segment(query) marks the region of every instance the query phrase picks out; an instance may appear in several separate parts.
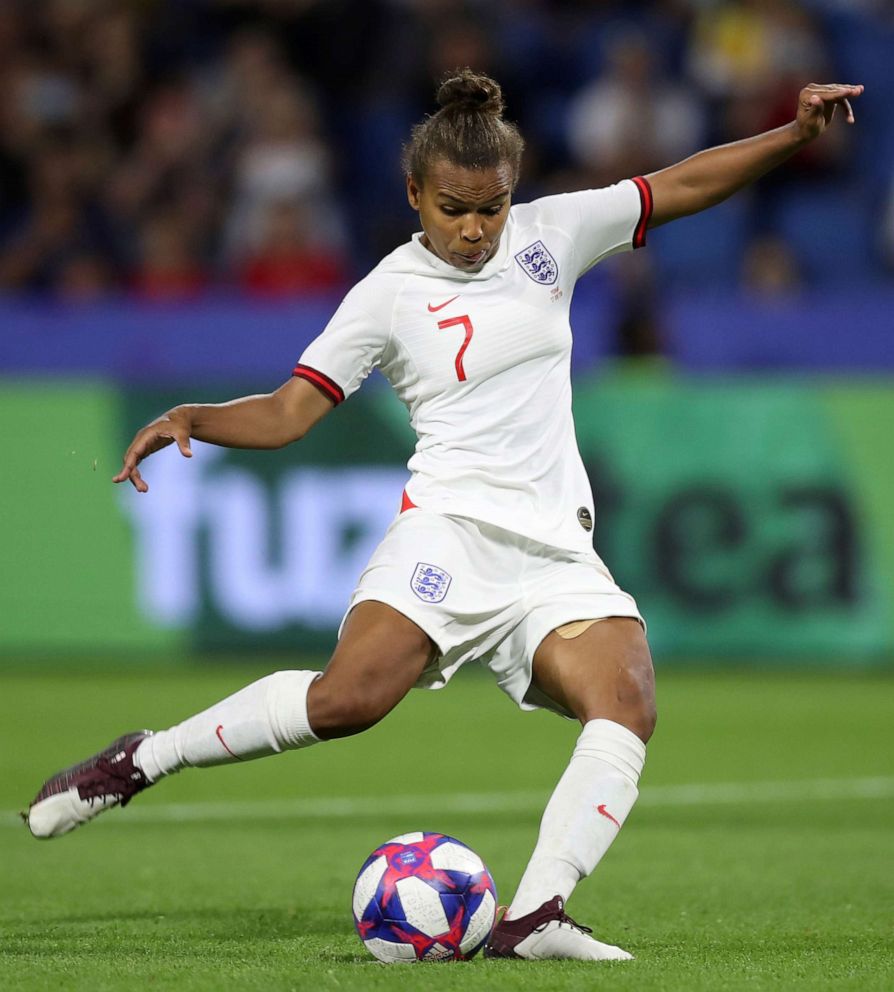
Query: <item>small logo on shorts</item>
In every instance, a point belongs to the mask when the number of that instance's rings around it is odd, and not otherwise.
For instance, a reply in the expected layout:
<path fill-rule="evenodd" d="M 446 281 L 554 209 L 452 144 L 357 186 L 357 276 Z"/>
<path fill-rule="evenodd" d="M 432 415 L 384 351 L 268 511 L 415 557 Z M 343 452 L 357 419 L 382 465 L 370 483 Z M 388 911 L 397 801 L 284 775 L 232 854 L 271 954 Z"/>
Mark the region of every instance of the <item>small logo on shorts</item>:
<path fill-rule="evenodd" d="M 591 514 L 587 507 L 580 507 L 577 512 L 577 517 L 578 521 L 584 530 L 588 532 L 592 530 L 593 526 L 593 522 Z"/>
<path fill-rule="evenodd" d="M 415 571 L 411 580 L 411 587 L 416 595 L 425 602 L 432 603 L 440 603 L 445 597 L 452 580 L 450 575 L 442 569 L 428 563 L 418 563 Z"/>

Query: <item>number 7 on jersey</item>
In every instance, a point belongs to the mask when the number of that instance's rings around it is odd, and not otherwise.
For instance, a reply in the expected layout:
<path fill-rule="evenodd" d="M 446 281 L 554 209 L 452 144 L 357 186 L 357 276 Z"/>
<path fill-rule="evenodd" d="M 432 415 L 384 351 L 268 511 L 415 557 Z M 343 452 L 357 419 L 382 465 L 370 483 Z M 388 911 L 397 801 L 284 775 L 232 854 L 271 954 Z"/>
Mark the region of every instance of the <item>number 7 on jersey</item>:
<path fill-rule="evenodd" d="M 474 329 L 468 314 L 457 317 L 438 321 L 438 328 L 442 330 L 457 326 L 462 326 L 465 330 L 465 336 L 456 356 L 455 365 L 458 381 L 466 381 L 466 376 L 463 365 L 463 357 L 473 335 Z"/>

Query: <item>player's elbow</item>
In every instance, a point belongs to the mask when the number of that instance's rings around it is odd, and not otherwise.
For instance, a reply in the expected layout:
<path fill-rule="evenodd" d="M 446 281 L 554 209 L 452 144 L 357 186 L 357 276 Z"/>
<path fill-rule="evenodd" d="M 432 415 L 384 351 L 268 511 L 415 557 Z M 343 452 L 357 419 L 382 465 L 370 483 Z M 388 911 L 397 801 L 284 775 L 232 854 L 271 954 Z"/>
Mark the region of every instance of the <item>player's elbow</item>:
<path fill-rule="evenodd" d="M 278 450 L 286 447 L 304 438 L 310 429 L 310 425 L 298 424 L 284 424 L 270 447 Z"/>
<path fill-rule="evenodd" d="M 334 406 L 332 399 L 324 395 L 306 380 L 295 377 L 270 395 L 276 425 L 277 447 L 284 447 L 302 439 Z"/>

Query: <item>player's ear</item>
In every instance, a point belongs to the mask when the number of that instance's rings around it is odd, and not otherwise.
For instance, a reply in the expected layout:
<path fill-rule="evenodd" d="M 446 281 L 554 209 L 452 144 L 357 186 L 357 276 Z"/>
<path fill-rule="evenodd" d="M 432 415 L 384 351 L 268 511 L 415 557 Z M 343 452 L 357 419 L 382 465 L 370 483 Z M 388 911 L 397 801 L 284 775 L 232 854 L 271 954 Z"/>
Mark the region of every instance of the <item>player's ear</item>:
<path fill-rule="evenodd" d="M 407 194 L 410 205 L 417 212 L 420 208 L 420 202 L 421 189 L 412 175 L 408 173 L 406 177 Z"/>

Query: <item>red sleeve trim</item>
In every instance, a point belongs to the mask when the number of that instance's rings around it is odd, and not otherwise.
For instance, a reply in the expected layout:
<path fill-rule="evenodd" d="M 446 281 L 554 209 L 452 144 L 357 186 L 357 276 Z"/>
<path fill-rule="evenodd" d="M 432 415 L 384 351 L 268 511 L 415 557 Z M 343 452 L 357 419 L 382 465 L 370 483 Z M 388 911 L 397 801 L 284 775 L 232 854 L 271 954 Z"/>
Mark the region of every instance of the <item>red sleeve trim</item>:
<path fill-rule="evenodd" d="M 336 405 L 344 401 L 345 396 L 341 387 L 325 374 L 305 365 L 297 364 L 291 375 L 308 380 Z"/>
<path fill-rule="evenodd" d="M 634 250 L 646 246 L 646 233 L 653 210 L 653 197 L 650 184 L 644 177 L 640 176 L 632 179 L 636 185 L 640 195 L 641 207 L 640 219 L 635 229 L 632 242 Z"/>

